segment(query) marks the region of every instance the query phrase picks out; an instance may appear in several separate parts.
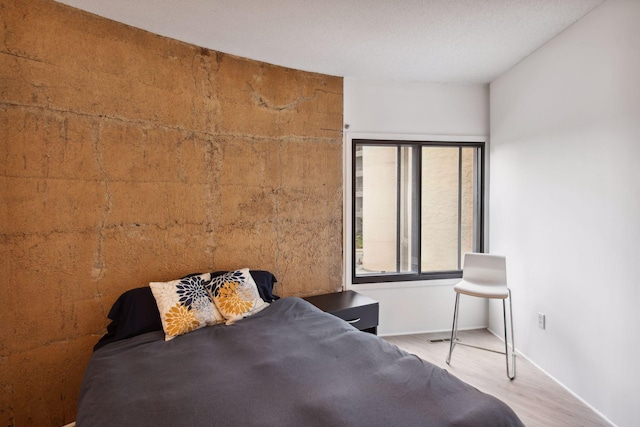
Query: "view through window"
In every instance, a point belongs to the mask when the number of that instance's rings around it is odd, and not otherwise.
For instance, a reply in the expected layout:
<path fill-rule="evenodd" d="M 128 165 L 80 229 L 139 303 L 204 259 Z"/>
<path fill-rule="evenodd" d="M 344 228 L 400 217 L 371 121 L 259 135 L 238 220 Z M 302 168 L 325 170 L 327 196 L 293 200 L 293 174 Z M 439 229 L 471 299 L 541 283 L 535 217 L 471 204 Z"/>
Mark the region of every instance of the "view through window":
<path fill-rule="evenodd" d="M 481 251 L 482 246 L 482 171 L 484 142 L 433 142 L 353 140 L 353 283 L 457 277 L 461 277 L 461 264 L 464 253 Z"/>

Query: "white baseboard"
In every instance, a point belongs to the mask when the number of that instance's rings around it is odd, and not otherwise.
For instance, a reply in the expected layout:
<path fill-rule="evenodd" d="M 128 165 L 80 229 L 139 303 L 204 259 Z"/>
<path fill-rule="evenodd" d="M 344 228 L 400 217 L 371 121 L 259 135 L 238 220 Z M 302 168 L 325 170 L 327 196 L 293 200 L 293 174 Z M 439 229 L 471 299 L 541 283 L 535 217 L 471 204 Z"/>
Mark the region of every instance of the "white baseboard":
<path fill-rule="evenodd" d="M 400 336 L 421 334 L 425 334 L 446 333 L 451 334 L 451 330 L 449 327 L 448 329 L 438 330 L 422 330 L 405 332 L 397 333 L 387 333 L 377 334 L 381 337 L 390 336 Z M 481 329 L 487 329 L 486 324 L 481 326 L 473 326 L 462 328 L 458 328 L 458 331 L 474 330 Z"/>
<path fill-rule="evenodd" d="M 520 357 L 525 359 L 548 377 L 581 402 L 595 413 L 607 423 L 613 427 L 618 427 L 599 411 L 579 396 L 557 379 L 551 375 L 542 368 L 528 357 L 516 349 L 516 354 Z M 495 336 L 501 341 L 504 342 L 504 338 L 496 333 L 492 329 L 487 328 L 487 330 Z"/>

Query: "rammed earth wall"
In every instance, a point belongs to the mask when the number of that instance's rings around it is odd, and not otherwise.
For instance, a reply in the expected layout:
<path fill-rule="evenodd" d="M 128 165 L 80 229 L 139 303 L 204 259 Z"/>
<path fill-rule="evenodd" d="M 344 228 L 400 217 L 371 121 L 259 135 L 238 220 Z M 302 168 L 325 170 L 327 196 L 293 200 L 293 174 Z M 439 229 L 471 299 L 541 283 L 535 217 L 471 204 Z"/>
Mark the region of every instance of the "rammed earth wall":
<path fill-rule="evenodd" d="M 47 0 L 0 0 L 0 289 L 0 426 L 60 426 L 75 419 L 77 395 L 84 370 L 93 346 L 104 331 L 110 306 L 123 290 L 196 272 L 247 267 L 272 271 L 279 280 L 275 292 L 283 296 L 317 294 L 342 288 L 342 79 L 274 66 L 189 45 L 132 28 Z"/>

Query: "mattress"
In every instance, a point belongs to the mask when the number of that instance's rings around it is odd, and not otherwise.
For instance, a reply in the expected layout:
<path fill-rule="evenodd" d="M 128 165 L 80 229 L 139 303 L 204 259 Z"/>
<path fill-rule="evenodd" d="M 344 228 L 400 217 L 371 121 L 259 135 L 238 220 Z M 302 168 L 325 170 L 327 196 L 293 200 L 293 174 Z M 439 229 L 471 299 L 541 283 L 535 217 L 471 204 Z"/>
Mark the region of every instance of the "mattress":
<path fill-rule="evenodd" d="M 449 373 L 373 335 L 359 331 L 339 318 L 323 312 L 302 299 L 290 297 L 273 301 L 267 309 L 230 325 L 220 324 L 199 329 L 166 342 L 162 331 L 153 331 L 108 344 L 96 350 L 89 361 L 80 392 L 77 427 L 126 426 L 517 426 L 523 425 L 515 413 L 503 402 L 470 386 Z"/>

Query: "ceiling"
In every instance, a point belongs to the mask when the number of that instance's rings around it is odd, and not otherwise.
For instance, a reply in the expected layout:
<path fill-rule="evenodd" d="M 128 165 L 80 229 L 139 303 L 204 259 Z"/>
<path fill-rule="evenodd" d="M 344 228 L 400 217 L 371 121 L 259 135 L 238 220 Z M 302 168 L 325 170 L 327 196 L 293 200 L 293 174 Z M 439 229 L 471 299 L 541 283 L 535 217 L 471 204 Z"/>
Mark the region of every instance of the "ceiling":
<path fill-rule="evenodd" d="M 405 81 L 483 83 L 490 82 L 575 22 L 603 1 L 600 0 L 170 0 L 57 0 L 80 9 L 164 36 L 214 50 L 296 69 L 344 77 Z"/>

